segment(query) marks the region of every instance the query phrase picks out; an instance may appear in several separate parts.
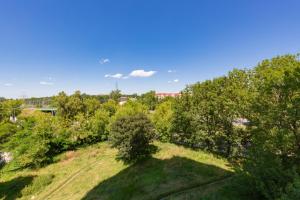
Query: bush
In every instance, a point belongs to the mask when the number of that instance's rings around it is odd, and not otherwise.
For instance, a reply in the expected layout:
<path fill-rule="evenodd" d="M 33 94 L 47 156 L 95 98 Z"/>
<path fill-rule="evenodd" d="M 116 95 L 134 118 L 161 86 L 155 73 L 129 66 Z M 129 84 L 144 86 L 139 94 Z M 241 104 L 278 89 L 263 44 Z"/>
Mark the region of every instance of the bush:
<path fill-rule="evenodd" d="M 54 177 L 54 175 L 50 174 L 45 174 L 47 175 L 42 175 L 34 178 L 31 184 L 25 187 L 22 191 L 22 196 L 27 196 L 35 194 L 39 192 L 45 187 L 51 183 Z"/>
<path fill-rule="evenodd" d="M 0 146 L 1 146 L 10 140 L 10 138 L 14 135 L 17 130 L 17 126 L 15 124 L 9 123 L 1 123 L 0 126 Z"/>
<path fill-rule="evenodd" d="M 124 116 L 119 118 L 112 124 L 110 137 L 109 139 L 113 147 L 115 147 L 119 150 L 118 154 L 118 158 L 126 162 L 136 161 L 145 158 L 151 154 L 151 147 L 150 143 L 151 143 L 154 137 L 154 130 L 153 126 L 150 121 L 144 113 L 138 113 L 140 114 Z"/>

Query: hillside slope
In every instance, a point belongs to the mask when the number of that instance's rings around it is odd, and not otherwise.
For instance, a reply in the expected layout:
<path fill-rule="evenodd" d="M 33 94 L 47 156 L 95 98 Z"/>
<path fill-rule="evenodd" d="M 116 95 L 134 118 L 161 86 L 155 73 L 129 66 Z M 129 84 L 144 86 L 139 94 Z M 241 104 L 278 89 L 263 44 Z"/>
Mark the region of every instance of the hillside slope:
<path fill-rule="evenodd" d="M 187 195 L 182 193 L 195 190 L 199 191 L 201 187 L 205 188 L 204 194 L 215 189 L 214 182 L 226 181 L 226 178 L 232 174 L 231 170 L 226 161 L 200 151 L 195 151 L 171 144 L 155 142 L 158 149 L 157 153 L 147 161 L 133 165 L 125 165 L 121 162 L 115 160 L 116 153 L 116 149 L 111 149 L 107 143 L 101 143 L 74 151 L 64 153 L 59 156 L 57 162 L 39 170 L 27 170 L 16 172 L 6 172 L 2 175 L 0 185 L 0 199 L 13 199 L 17 198 L 24 199 L 51 199 L 55 200 L 68 199 L 82 199 L 86 200 L 93 199 L 183 199 Z M 198 192 L 195 198 L 196 200 L 202 195 Z M 47 182 L 48 178 L 43 179 L 43 177 L 51 177 L 51 180 Z"/>

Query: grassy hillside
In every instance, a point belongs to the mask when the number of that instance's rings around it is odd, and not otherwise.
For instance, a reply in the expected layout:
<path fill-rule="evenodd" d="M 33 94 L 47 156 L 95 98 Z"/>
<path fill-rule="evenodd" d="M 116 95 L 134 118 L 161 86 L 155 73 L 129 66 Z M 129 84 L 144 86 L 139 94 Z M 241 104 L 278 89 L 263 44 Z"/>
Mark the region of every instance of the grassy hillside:
<path fill-rule="evenodd" d="M 23 199 L 51 199 L 55 200 L 68 199 L 82 199 L 86 200 L 93 199 L 187 199 L 196 199 L 217 189 L 225 182 L 232 173 L 226 161 L 215 157 L 207 153 L 196 151 L 170 144 L 156 142 L 155 144 L 158 148 L 157 153 L 150 159 L 145 162 L 132 165 L 125 165 L 121 162 L 115 160 L 116 150 L 109 147 L 107 143 L 102 143 L 59 155 L 57 162 L 39 170 L 7 171 L 3 172 L 1 176 L 0 191 L 0 199 L 16 199 L 17 197 Z"/>

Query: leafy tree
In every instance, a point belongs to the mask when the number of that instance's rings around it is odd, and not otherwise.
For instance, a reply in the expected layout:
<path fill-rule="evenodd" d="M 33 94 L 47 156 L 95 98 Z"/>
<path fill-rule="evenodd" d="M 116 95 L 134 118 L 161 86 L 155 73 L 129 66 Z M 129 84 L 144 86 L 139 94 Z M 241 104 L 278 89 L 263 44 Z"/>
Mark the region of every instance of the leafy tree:
<path fill-rule="evenodd" d="M 296 56 L 288 55 L 286 56 L 277 57 L 270 60 L 266 60 L 259 64 L 255 69 L 255 83 L 257 90 L 257 95 L 252 106 L 253 113 L 250 118 L 252 125 L 251 131 L 253 136 L 251 147 L 248 153 L 248 157 L 243 163 L 244 175 L 248 177 L 252 182 L 257 192 L 267 199 L 273 199 L 280 198 L 287 190 L 288 185 L 293 181 L 293 177 L 295 177 L 295 173 L 299 174 L 300 132 L 300 111 L 300 63 Z"/>
<path fill-rule="evenodd" d="M 13 135 L 17 132 L 17 126 L 14 124 L 7 122 L 5 123 L 0 123 L 0 149 L 5 143 L 9 142 L 9 141 Z"/>
<path fill-rule="evenodd" d="M 108 112 L 109 114 L 109 116 L 113 116 L 116 112 L 118 108 L 118 106 L 117 102 L 111 99 L 101 105 L 101 109 L 102 109 Z"/>
<path fill-rule="evenodd" d="M 107 139 L 108 135 L 108 128 L 110 117 L 108 112 L 104 110 L 97 110 L 94 115 L 90 118 L 89 125 L 89 129 L 92 133 L 95 141 L 102 141 Z"/>
<path fill-rule="evenodd" d="M 64 92 L 60 92 L 55 98 L 55 103 L 54 103 L 57 108 L 57 114 L 64 118 L 67 118 L 69 115 L 69 110 L 67 106 L 67 104 L 69 100 L 67 94 Z"/>
<path fill-rule="evenodd" d="M 57 108 L 57 114 L 63 118 L 66 119 L 72 119 L 77 115 L 80 113 L 85 113 L 86 109 L 80 91 L 76 91 L 73 95 L 69 96 L 66 95 L 66 93 L 62 92 L 59 93 L 58 96 L 55 97 L 54 103 Z"/>
<path fill-rule="evenodd" d="M 55 121 L 53 117 L 47 114 L 39 113 L 34 117 L 34 123 L 30 122 L 32 120 L 19 122 L 24 128 L 19 130 L 14 136 L 14 137 L 7 146 L 13 151 L 14 157 L 14 162 L 20 167 L 40 167 L 52 161 L 54 154 L 57 150 L 51 146 L 51 142 L 54 136 L 53 134 L 57 127 Z"/>
<path fill-rule="evenodd" d="M 115 89 L 117 90 L 112 90 L 110 94 L 110 99 L 114 100 L 115 102 L 119 102 L 120 97 L 122 96 L 121 91 L 122 90 Z"/>
<path fill-rule="evenodd" d="M 149 110 L 154 110 L 156 106 L 158 103 L 158 99 L 155 95 L 155 91 L 150 91 L 146 93 L 141 95 L 141 97 L 139 99 L 140 102 L 147 106 Z"/>
<path fill-rule="evenodd" d="M 0 102 L 0 122 L 3 121 L 8 121 L 10 116 L 15 115 L 13 116 L 18 116 L 21 112 L 21 106 L 23 103 L 23 101 L 21 100 L 5 100 L 2 102 Z"/>
<path fill-rule="evenodd" d="M 101 105 L 100 101 L 98 99 L 91 97 L 93 98 L 86 98 L 83 100 L 84 106 L 86 110 L 86 113 L 89 117 L 90 116 L 94 114 L 96 110 L 100 109 Z"/>
<path fill-rule="evenodd" d="M 138 113 L 142 113 L 147 114 L 148 111 L 146 106 L 136 101 L 132 101 L 130 99 L 127 103 L 122 106 L 119 107 L 115 114 L 112 118 L 113 121 L 121 117 L 130 115 L 134 115 Z"/>
<path fill-rule="evenodd" d="M 233 125 L 234 120 L 238 118 L 247 118 L 249 114 L 249 108 L 253 94 L 252 79 L 252 72 L 245 70 L 234 70 L 228 74 L 228 75 L 188 86 L 182 93 L 181 97 L 175 101 L 174 110 L 174 117 L 172 129 L 173 134 L 172 138 L 179 143 L 212 151 L 229 157 L 240 154 L 243 148 L 243 143 L 246 143 L 249 137 L 248 133 L 245 129 L 241 129 Z"/>
<path fill-rule="evenodd" d="M 74 117 L 74 119 L 68 129 L 70 136 L 71 142 L 75 144 L 76 145 L 80 145 L 86 143 L 90 143 L 92 139 L 91 136 L 92 134 L 88 128 L 89 125 L 87 120 L 88 120 L 86 116 L 82 113 L 80 113 Z"/>
<path fill-rule="evenodd" d="M 152 120 L 156 130 L 158 139 L 165 142 L 170 141 L 171 139 L 170 131 L 171 131 L 173 116 L 173 110 L 172 106 L 173 102 L 171 101 L 165 101 L 157 106 L 155 111 L 152 116 Z"/>
<path fill-rule="evenodd" d="M 192 141 L 192 137 L 194 132 L 192 124 L 192 115 L 190 111 L 192 109 L 191 98 L 191 89 L 192 88 L 188 87 L 182 92 L 182 94 L 180 98 L 176 98 L 174 105 L 173 121 L 171 129 L 171 141 L 175 143 L 183 144 L 189 146 L 191 146 Z"/>
<path fill-rule="evenodd" d="M 132 115 L 122 116 L 115 121 L 112 125 L 111 131 L 109 139 L 113 147 L 115 147 L 119 150 L 118 154 L 118 158 L 123 160 L 126 162 L 130 162 L 139 160 L 145 158 L 151 154 L 151 147 L 150 143 L 151 143 L 155 135 L 153 126 L 150 121 L 145 114 L 141 113 L 136 113 L 138 114 Z"/>

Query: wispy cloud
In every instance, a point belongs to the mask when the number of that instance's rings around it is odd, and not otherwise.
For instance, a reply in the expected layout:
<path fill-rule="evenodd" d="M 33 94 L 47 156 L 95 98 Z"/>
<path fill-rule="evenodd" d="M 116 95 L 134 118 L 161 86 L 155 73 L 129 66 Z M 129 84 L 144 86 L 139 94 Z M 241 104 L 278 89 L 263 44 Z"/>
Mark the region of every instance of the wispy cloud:
<path fill-rule="evenodd" d="M 154 71 L 150 71 L 140 70 L 133 70 L 129 75 L 129 76 L 134 77 L 142 77 L 142 78 L 146 77 L 150 77 L 154 75 L 154 74 L 158 72 Z"/>
<path fill-rule="evenodd" d="M 108 78 L 114 78 L 118 79 L 123 78 L 123 74 L 119 73 L 115 74 L 112 74 L 114 75 L 108 74 L 107 74 L 103 77 Z"/>
<path fill-rule="evenodd" d="M 175 79 L 171 81 L 169 81 L 167 82 L 171 84 L 172 83 L 178 83 L 179 81 L 179 79 Z"/>
<path fill-rule="evenodd" d="M 13 84 L 11 83 L 5 83 L 4 86 L 9 87 L 13 86 Z"/>
<path fill-rule="evenodd" d="M 40 84 L 43 85 L 49 85 L 50 86 L 55 84 L 52 82 L 44 81 L 40 81 Z"/>
<path fill-rule="evenodd" d="M 99 62 L 101 64 L 105 64 L 110 62 L 111 61 L 107 58 L 101 58 Z"/>
<path fill-rule="evenodd" d="M 169 70 L 166 72 L 171 73 L 176 73 L 178 71 L 174 70 Z"/>

